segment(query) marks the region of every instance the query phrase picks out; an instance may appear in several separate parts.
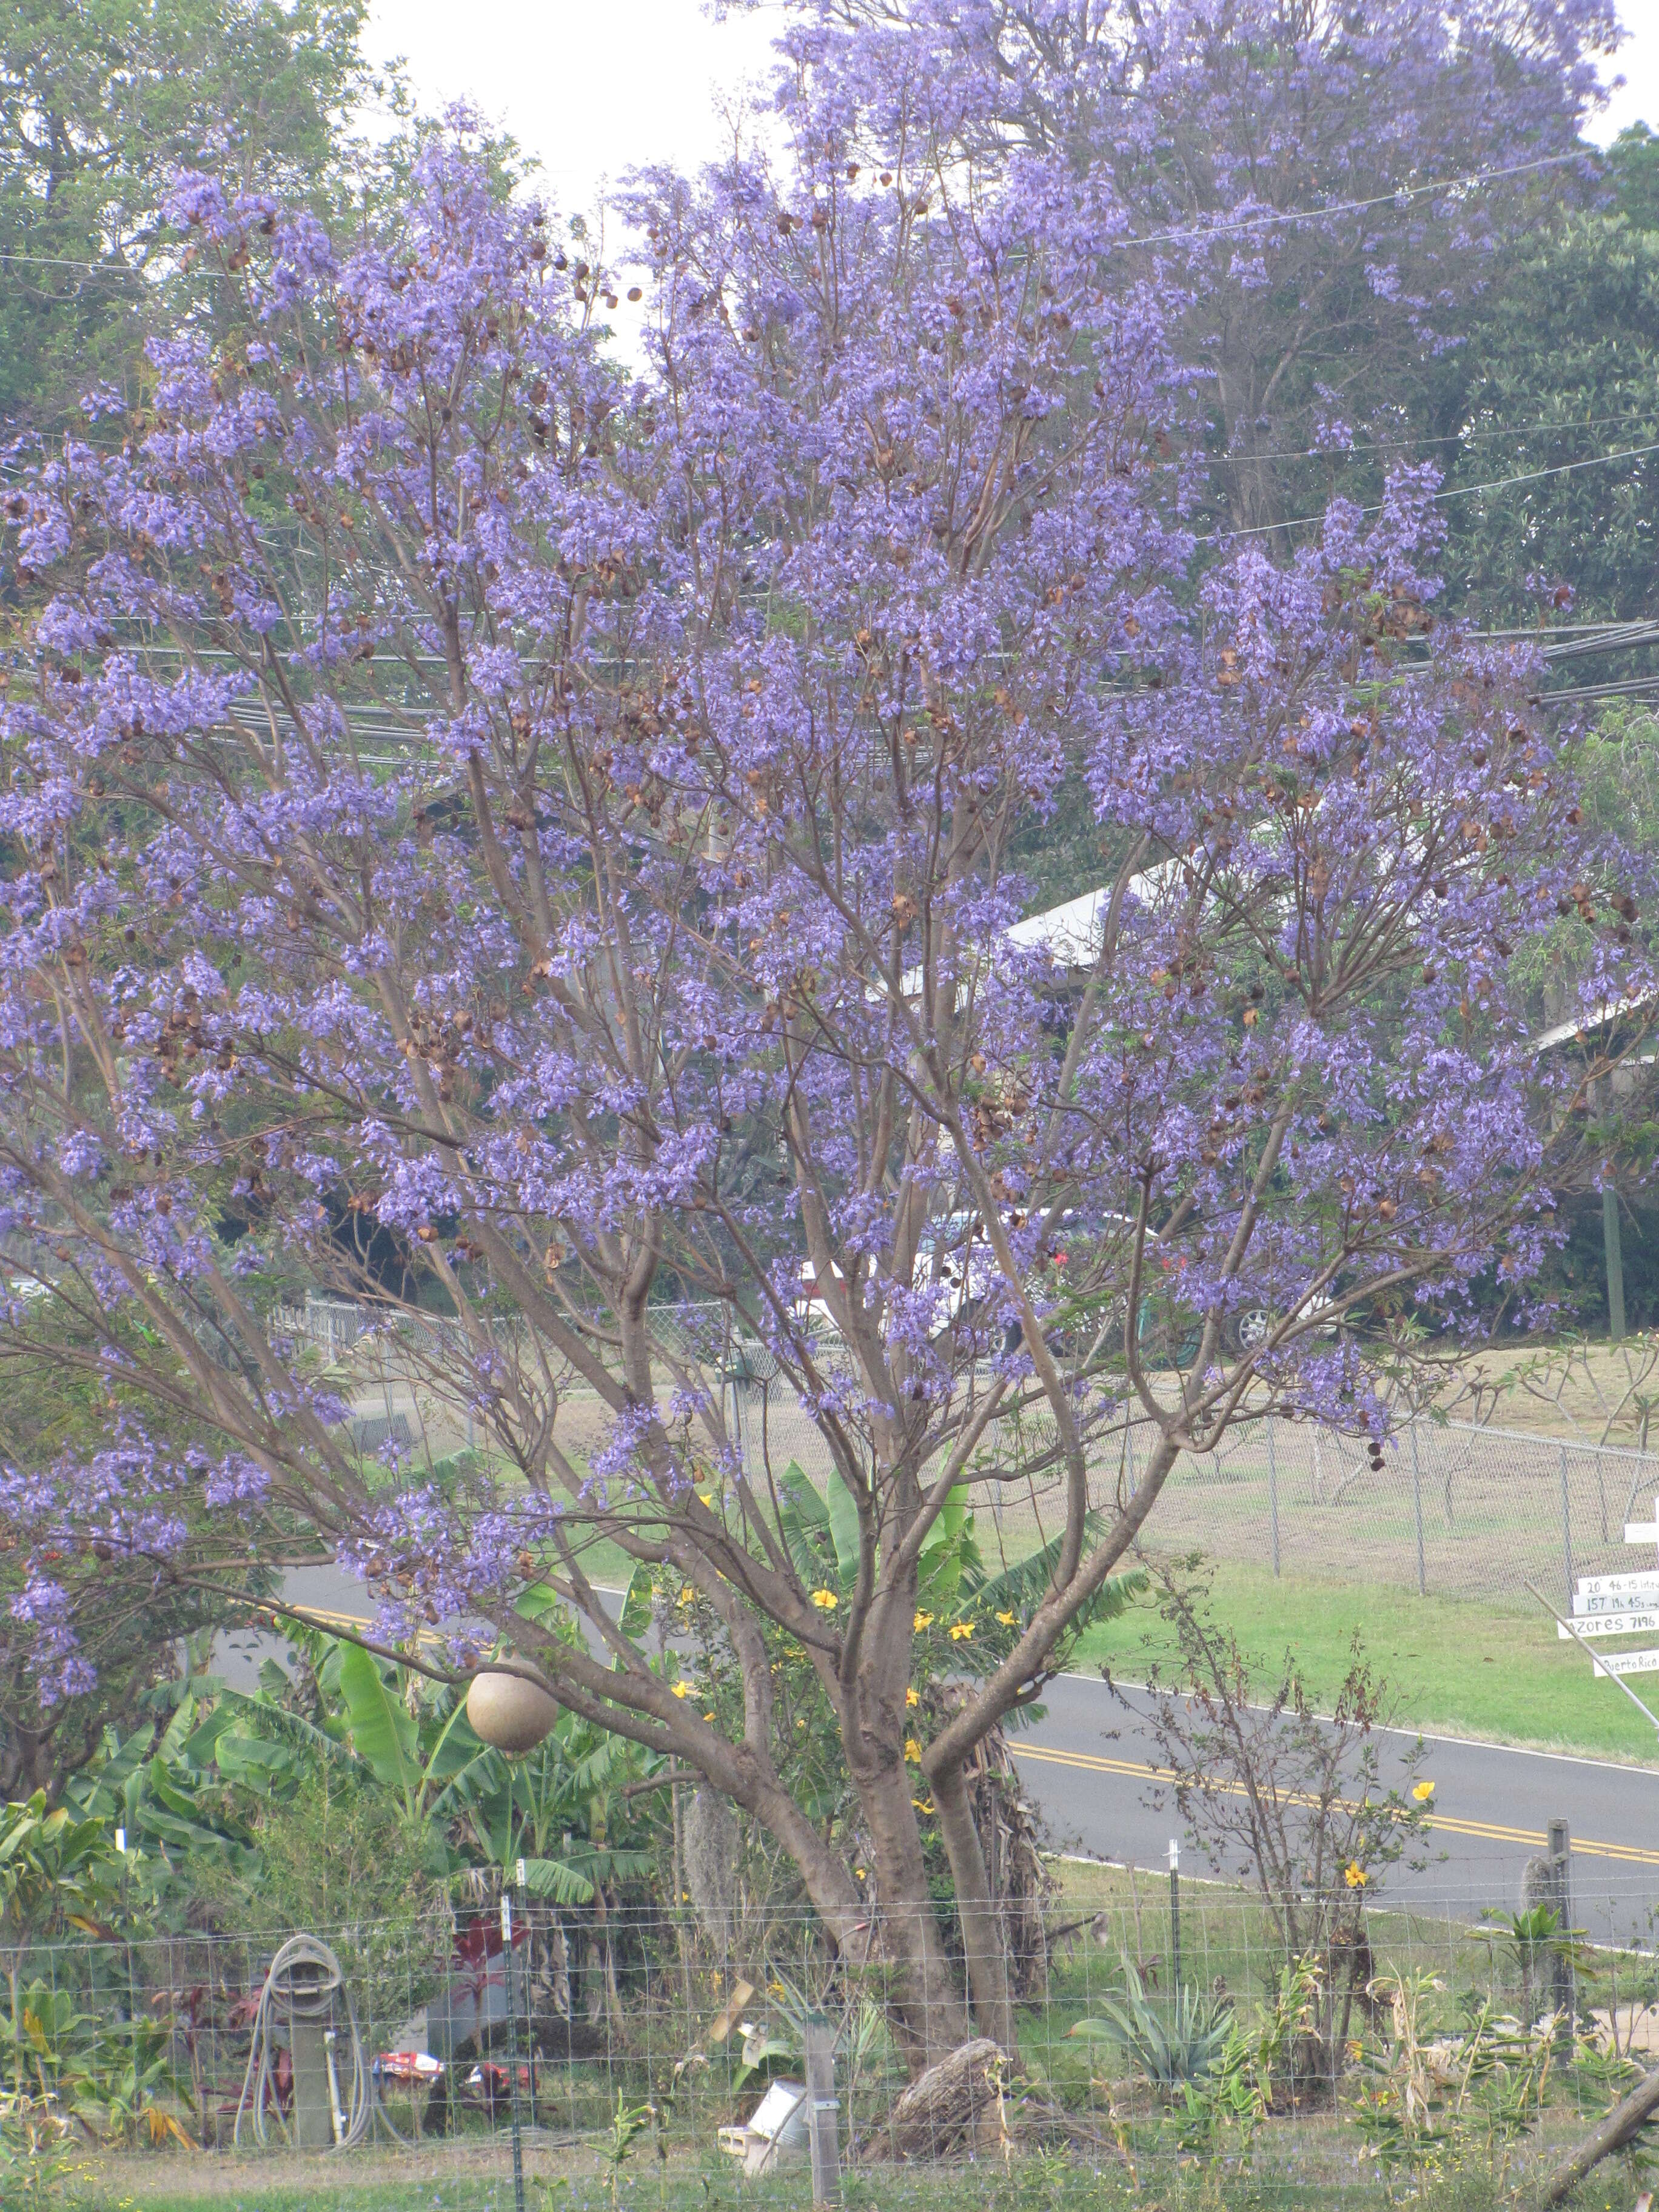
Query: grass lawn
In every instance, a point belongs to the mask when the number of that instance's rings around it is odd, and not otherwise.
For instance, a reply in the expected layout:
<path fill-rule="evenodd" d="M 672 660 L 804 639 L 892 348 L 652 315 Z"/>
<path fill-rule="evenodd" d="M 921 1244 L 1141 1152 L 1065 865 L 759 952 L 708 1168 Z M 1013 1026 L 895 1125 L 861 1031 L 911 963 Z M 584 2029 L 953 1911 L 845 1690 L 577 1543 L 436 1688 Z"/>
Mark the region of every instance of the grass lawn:
<path fill-rule="evenodd" d="M 1370 1663 L 1395 1687 L 1401 1723 L 1426 1730 L 1659 1765 L 1659 1736 L 1611 1680 L 1594 1678 L 1585 1653 L 1558 1639 L 1554 1626 L 1537 1607 L 1524 1611 L 1378 1586 L 1358 1587 L 1273 1576 L 1265 1569 L 1223 1561 L 1213 1567 L 1216 1617 L 1231 1626 L 1265 1689 L 1277 1682 L 1287 1650 L 1301 1669 L 1316 1705 L 1328 1707 L 1350 1663 L 1352 1637 L 1359 1631 Z M 1104 1662 L 1124 1680 L 1141 1679 L 1152 1659 L 1173 1660 L 1175 1638 L 1148 1602 L 1085 1634 L 1074 1668 L 1092 1669 Z M 1659 1675 L 1648 1675 L 1632 1685 L 1644 1701 L 1659 1711 Z"/>
<path fill-rule="evenodd" d="M 1391 2199 L 1329 2124 L 1329 2143 L 1308 2142 L 1300 2171 L 1237 2171 L 1234 2160 L 1165 2160 L 1130 2171 L 1110 2152 L 1091 2159 L 1026 2151 L 935 2168 L 891 2166 L 843 2174 L 839 2199 L 842 2212 L 1219 2212 L 1387 2211 Z M 203 2160 L 211 2172 L 186 2179 L 173 2156 L 110 2160 L 92 2189 L 45 2201 L 68 2212 L 513 2212 L 514 2188 L 505 2165 L 492 2176 L 442 2176 L 428 2169 L 395 2178 L 382 2159 L 319 2155 L 308 2159 L 303 2179 L 286 2159 L 268 2176 L 247 2161 Z M 699 2155 L 618 2175 L 615 2192 L 594 2152 L 554 2160 L 526 2145 L 526 2212 L 804 2212 L 811 2203 L 810 2179 L 799 2165 L 774 2179 L 740 2184 L 729 2164 Z M 1419 2201 L 1429 2212 L 1510 2212 L 1515 2197 L 1479 2172 L 1457 2177 Z M 1627 2212 L 1632 2198 L 1626 2168 L 1615 2160 L 1571 2200 L 1571 2212 Z"/>

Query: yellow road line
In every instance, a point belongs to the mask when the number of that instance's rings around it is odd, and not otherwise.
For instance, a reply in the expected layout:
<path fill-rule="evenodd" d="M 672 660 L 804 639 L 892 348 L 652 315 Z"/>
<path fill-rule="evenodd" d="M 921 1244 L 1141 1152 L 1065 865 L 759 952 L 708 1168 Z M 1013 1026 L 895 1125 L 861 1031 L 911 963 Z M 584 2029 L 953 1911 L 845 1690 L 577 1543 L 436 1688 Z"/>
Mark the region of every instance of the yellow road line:
<path fill-rule="evenodd" d="M 301 1626 L 313 1626 L 325 1629 L 340 1628 L 358 1636 L 372 1632 L 375 1624 L 371 1618 L 304 1603 L 292 1605 L 284 1598 L 272 1617 L 275 1631 L 279 1633 L 286 1620 Z M 419 1630 L 416 1638 L 417 1644 L 431 1648 L 440 1647 L 447 1640 L 428 1626 Z M 251 1599 L 248 1602 L 257 1609 L 269 1601 Z"/>
<path fill-rule="evenodd" d="M 1080 1770 L 1170 1783 L 1170 1772 L 1147 1764 L 1018 1741 L 1010 1747 L 1016 1758 L 1066 1766 Z M 1547 1848 L 1547 1838 L 1544 1832 L 1443 1815 L 1437 1811 L 1431 1817 L 1431 1826 L 1444 1833 L 1478 1839 L 1524 1845 L 1540 1851 Z M 1632 1845 L 1590 1840 L 1574 1836 L 1572 1851 L 1635 1864 L 1659 1866 L 1659 1851 Z M 1240 1785 L 1223 1784 L 1236 1792 Z"/>

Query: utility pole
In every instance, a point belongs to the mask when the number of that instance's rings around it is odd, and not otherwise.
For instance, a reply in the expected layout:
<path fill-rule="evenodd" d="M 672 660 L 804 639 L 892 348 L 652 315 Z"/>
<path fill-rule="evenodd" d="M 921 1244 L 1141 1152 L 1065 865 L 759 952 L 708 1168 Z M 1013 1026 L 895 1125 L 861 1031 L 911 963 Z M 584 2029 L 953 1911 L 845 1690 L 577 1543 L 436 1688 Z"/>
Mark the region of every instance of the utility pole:
<path fill-rule="evenodd" d="M 1626 1334 L 1626 1310 L 1621 1237 L 1617 1193 L 1610 1180 L 1603 1184 L 1602 1205 L 1610 1343 L 1617 1345 Z"/>

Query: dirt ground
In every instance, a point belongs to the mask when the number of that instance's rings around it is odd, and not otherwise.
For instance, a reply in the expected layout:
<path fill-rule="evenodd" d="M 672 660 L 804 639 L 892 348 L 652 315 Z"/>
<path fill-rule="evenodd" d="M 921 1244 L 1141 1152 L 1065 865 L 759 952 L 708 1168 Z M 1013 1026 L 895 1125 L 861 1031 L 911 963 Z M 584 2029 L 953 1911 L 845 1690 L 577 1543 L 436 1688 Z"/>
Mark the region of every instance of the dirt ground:
<path fill-rule="evenodd" d="M 1499 1347 L 1470 1357 L 1448 1381 L 1438 1402 L 1449 1418 L 1579 1442 L 1632 1449 L 1659 1448 L 1659 1331 L 1630 1337 L 1618 1346 L 1569 1340 L 1516 1348 Z"/>

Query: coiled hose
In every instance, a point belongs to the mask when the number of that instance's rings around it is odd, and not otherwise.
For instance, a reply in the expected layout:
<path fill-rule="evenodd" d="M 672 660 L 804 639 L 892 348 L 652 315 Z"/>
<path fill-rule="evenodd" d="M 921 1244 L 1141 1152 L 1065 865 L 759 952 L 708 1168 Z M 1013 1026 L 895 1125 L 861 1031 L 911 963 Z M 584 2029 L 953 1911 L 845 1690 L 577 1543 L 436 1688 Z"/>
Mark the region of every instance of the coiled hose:
<path fill-rule="evenodd" d="M 240 2148 L 243 2121 L 251 2113 L 253 2138 L 262 2147 L 267 2146 L 266 2111 L 281 2111 L 275 2076 L 276 2024 L 323 2021 L 336 2014 L 342 2001 L 349 2028 L 349 2087 L 343 2088 L 337 2033 L 328 2031 L 326 2046 L 334 2148 L 353 2148 L 366 2139 L 374 2121 L 377 2100 L 352 2002 L 336 1954 L 318 1938 L 301 1934 L 283 1942 L 273 1958 L 256 2005 L 249 2057 L 233 2127 L 233 2143 Z"/>

